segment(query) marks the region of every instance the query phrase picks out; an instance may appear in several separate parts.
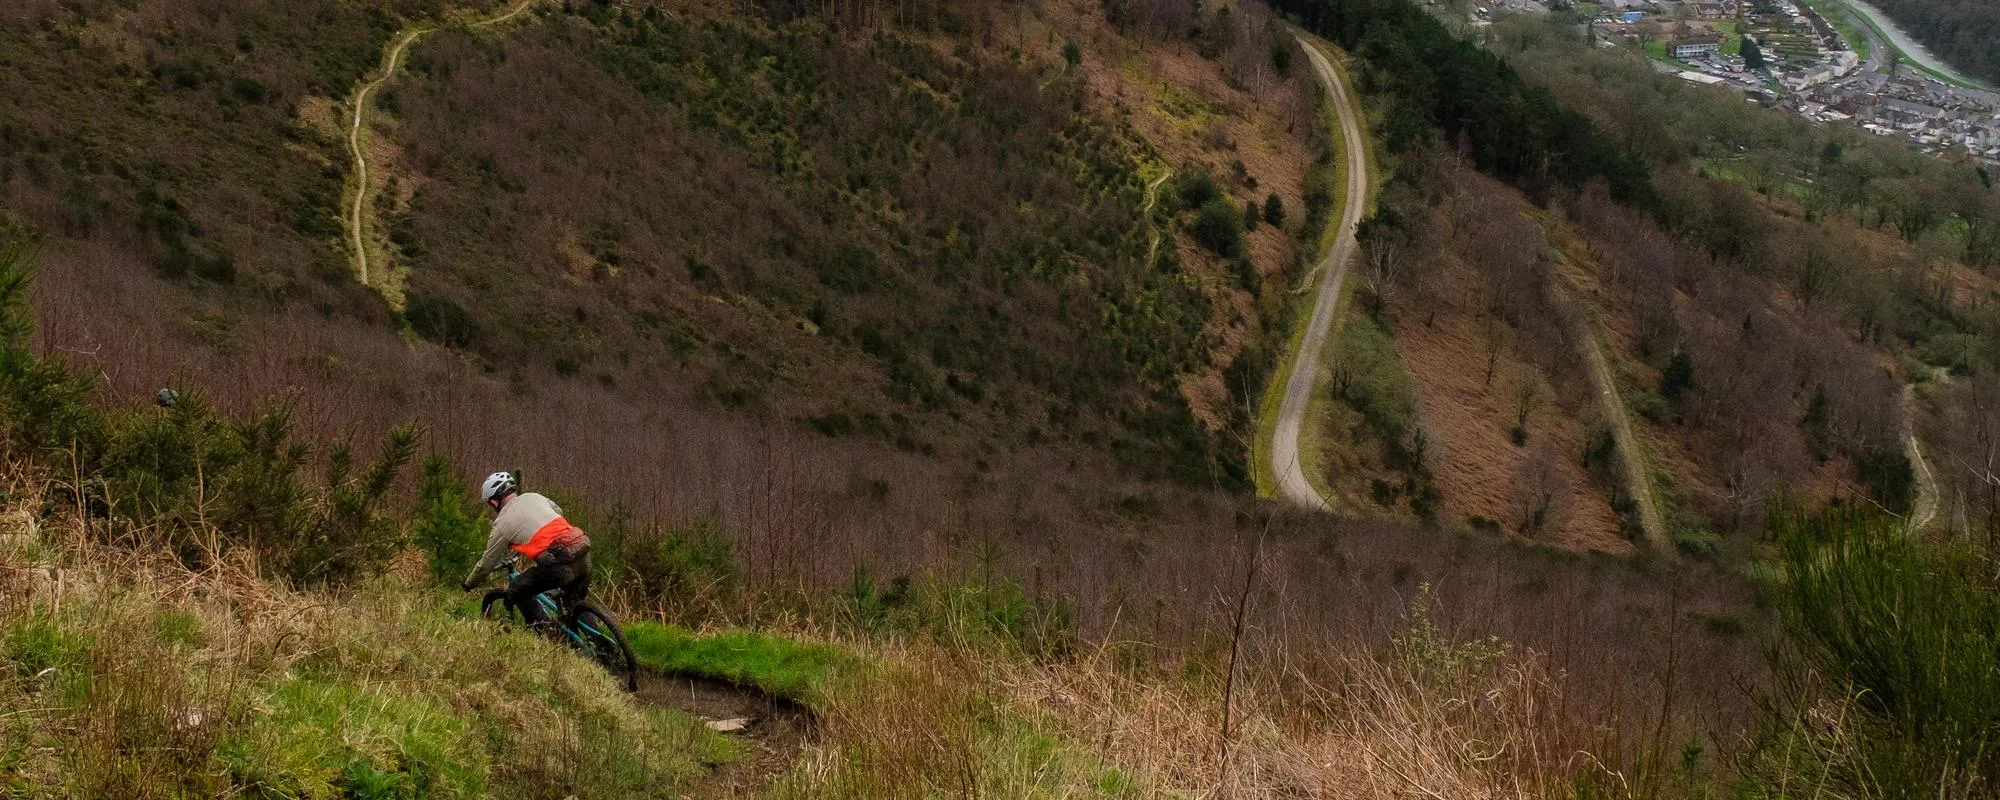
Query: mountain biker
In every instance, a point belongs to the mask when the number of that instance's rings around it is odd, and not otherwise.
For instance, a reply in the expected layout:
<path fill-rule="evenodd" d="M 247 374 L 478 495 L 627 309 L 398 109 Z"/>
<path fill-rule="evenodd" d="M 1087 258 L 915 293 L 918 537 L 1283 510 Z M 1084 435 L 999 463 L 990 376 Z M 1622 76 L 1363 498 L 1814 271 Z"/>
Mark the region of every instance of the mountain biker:
<path fill-rule="evenodd" d="M 508 599 L 534 629 L 554 638 L 556 631 L 535 599 L 536 594 L 561 588 L 566 605 L 583 601 L 588 593 L 591 572 L 590 539 L 584 531 L 568 523 L 557 504 L 537 493 L 520 493 L 518 483 L 510 472 L 495 472 L 482 483 L 482 498 L 496 513 L 486 549 L 479 562 L 461 584 L 468 592 L 509 559 L 510 550 L 533 561 L 532 565 L 509 582 Z"/>

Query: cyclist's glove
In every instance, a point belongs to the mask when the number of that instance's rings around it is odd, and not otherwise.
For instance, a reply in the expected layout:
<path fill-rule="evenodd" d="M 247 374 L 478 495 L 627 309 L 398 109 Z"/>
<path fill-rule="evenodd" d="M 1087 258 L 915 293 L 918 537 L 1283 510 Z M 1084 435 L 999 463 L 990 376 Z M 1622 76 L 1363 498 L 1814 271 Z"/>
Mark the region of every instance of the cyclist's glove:
<path fill-rule="evenodd" d="M 468 592 L 474 589 L 475 585 L 469 580 L 461 580 L 461 589 Z"/>

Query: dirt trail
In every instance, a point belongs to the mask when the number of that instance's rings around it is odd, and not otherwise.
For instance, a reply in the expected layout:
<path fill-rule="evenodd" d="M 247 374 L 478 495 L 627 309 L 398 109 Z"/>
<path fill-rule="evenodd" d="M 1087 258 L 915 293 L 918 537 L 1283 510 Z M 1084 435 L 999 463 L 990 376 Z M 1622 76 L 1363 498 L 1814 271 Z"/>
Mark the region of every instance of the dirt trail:
<path fill-rule="evenodd" d="M 371 96 L 395 76 L 409 47 L 425 36 L 441 29 L 433 23 L 418 23 L 399 32 L 385 52 L 376 76 L 360 85 L 349 103 L 352 110 L 347 149 L 354 166 L 353 186 L 343 220 L 347 228 L 352 260 L 361 284 L 371 285 L 366 233 L 367 211 L 372 190 L 366 151 L 367 116 L 372 107 Z M 514 0 L 512 4 L 493 16 L 473 20 L 458 27 L 473 29 L 504 23 L 523 14 L 539 0 Z"/>
<path fill-rule="evenodd" d="M 1610 421 L 1623 479 L 1637 509 L 1641 528 L 1649 543 L 1662 558 L 1673 561 L 1677 554 L 1670 537 L 1632 428 L 1629 414 L 1617 389 L 1617 383 L 1590 321 L 1558 277 L 1553 279 L 1557 301 L 1570 309 L 1572 333 L 1585 355 L 1591 382 L 1597 397 L 1601 413 Z"/>
<path fill-rule="evenodd" d="M 642 672 L 636 699 L 642 705 L 680 710 L 714 723 L 744 722 L 743 727 L 725 733 L 742 740 L 749 750 L 740 759 L 715 769 L 684 796 L 699 798 L 726 798 L 758 795 L 791 769 L 814 732 L 814 722 L 809 711 L 790 701 L 726 683 L 691 677 Z"/>
<path fill-rule="evenodd" d="M 1343 215 L 1334 245 L 1317 268 L 1325 274 L 1284 391 L 1271 448 L 1271 471 L 1278 482 L 1280 495 L 1289 502 L 1324 511 L 1332 507 L 1303 474 L 1299 456 L 1300 434 L 1327 341 L 1349 261 L 1355 246 L 1355 230 L 1366 202 L 1369 179 L 1365 145 L 1355 111 L 1343 82 L 1323 54 L 1302 35 L 1295 35 L 1331 96 L 1341 123 L 1348 178 Z"/>
<path fill-rule="evenodd" d="M 1159 188 L 1175 174 L 1170 167 L 1147 187 L 1147 200 L 1141 212 L 1141 218 L 1149 217 L 1157 202 Z M 1155 229 L 1152 233 L 1148 249 L 1148 255 L 1143 263 L 1150 266 L 1153 262 L 1159 244 L 1164 236 L 1162 231 Z"/>
<path fill-rule="evenodd" d="M 1911 533 L 1920 533 L 1935 520 L 1939 509 L 1939 493 L 1934 476 L 1922 451 L 1915 431 L 1914 414 L 1914 386 L 1905 384 L 1902 399 L 1905 412 L 1903 431 L 1906 458 L 1912 466 L 1916 493 L 1905 529 Z"/>

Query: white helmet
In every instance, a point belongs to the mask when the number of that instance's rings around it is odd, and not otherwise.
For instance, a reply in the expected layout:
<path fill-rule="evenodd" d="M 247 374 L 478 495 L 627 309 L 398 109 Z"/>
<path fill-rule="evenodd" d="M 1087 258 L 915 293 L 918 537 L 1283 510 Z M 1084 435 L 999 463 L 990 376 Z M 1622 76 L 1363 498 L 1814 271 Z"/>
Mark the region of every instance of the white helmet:
<path fill-rule="evenodd" d="M 518 484 L 511 473 L 503 471 L 491 474 L 484 481 L 481 492 L 483 501 L 490 502 L 497 498 L 518 491 Z"/>

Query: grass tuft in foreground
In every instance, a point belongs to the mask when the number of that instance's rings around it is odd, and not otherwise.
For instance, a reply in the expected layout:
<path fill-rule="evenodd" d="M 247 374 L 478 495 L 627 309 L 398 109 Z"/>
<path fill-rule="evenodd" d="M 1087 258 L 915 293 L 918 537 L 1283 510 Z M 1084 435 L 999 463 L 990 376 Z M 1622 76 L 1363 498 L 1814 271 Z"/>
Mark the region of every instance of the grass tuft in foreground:
<path fill-rule="evenodd" d="M 0 553 L 0 566 L 33 574 L 60 569 L 63 583 L 32 583 L 0 594 L 0 746 L 0 794 L 15 797 L 184 797 L 233 795 L 310 798 L 609 797 L 690 785 L 712 765 L 735 758 L 735 746 L 684 713 L 639 708 L 601 669 L 537 639 L 454 618 L 452 597 L 382 578 L 344 596 L 286 591 L 231 565 L 197 573 L 100 549 L 44 548 L 71 556 L 23 571 L 20 547 Z"/>

